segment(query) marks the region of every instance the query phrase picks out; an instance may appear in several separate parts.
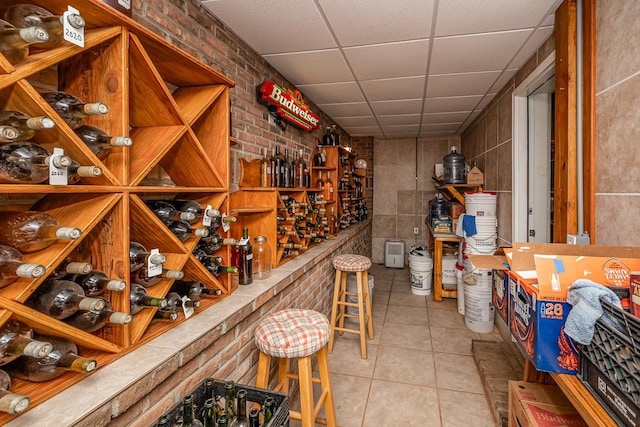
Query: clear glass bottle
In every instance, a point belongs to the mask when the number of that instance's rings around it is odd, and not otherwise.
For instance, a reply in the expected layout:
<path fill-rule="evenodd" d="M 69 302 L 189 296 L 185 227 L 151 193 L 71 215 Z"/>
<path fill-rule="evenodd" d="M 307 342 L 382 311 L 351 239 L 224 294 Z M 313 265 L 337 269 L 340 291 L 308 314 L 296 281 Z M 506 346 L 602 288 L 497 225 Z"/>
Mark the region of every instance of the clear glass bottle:
<path fill-rule="evenodd" d="M 81 311 L 77 312 L 72 316 L 64 320 L 65 323 L 87 332 L 94 332 L 104 327 L 107 323 L 124 325 L 130 323 L 132 319 L 131 315 L 127 313 L 117 312 L 112 311 L 112 305 L 107 301 L 105 300 L 105 308 L 98 312 L 88 311 Z"/>
<path fill-rule="evenodd" d="M 64 319 L 71 316 L 78 310 L 89 311 L 99 311 L 103 309 L 105 305 L 103 299 L 99 298 L 87 297 L 84 292 L 83 288 L 78 284 L 74 282 L 66 280 L 47 280 L 25 301 L 25 305 L 56 319 Z"/>
<path fill-rule="evenodd" d="M 318 177 L 316 180 L 315 184 L 315 188 L 324 192 L 325 187 L 325 183 L 322 177 L 322 171 L 318 171 Z"/>
<path fill-rule="evenodd" d="M 307 165 L 304 160 L 303 155 L 303 149 L 299 149 L 299 154 L 294 166 L 294 186 L 300 188 L 304 188 L 307 186 L 306 177 L 307 172 L 308 174 Z"/>
<path fill-rule="evenodd" d="M 33 330 L 26 324 L 18 320 L 10 319 L 3 324 L 0 328 L 0 365 L 4 365 L 16 359 L 21 356 L 28 356 L 36 358 L 41 358 L 47 355 L 53 348 L 50 343 L 33 339 Z"/>
<path fill-rule="evenodd" d="M 330 201 L 334 200 L 334 187 L 333 183 L 331 179 L 331 172 L 327 170 L 327 177 L 324 183 L 323 194 L 324 195 L 324 199 Z"/>
<path fill-rule="evenodd" d="M 46 271 L 46 267 L 42 265 L 38 264 L 25 263 L 23 260 L 22 254 L 16 249 L 10 246 L 0 245 L 0 282 L 3 286 L 20 277 L 29 278 L 38 278 L 43 276 Z"/>
<path fill-rule="evenodd" d="M 128 147 L 132 145 L 132 139 L 126 136 L 110 136 L 102 130 L 96 127 L 84 125 L 74 130 L 74 131 L 99 159 L 105 159 L 113 147 Z"/>
<path fill-rule="evenodd" d="M 18 414 L 24 411 L 29 406 L 30 402 L 29 398 L 26 396 L 16 394 L 9 391 L 11 386 L 11 377 L 4 370 L 0 370 L 0 412 L 3 412 L 11 414 Z"/>
<path fill-rule="evenodd" d="M 147 263 L 151 263 L 156 265 L 160 265 L 166 262 L 166 258 L 163 254 L 159 253 L 152 254 L 148 252 L 146 248 L 141 244 L 137 242 L 131 241 L 130 244 L 130 272 L 134 272 L 144 267 Z"/>
<path fill-rule="evenodd" d="M 196 219 L 196 215 L 192 212 L 187 212 L 176 209 L 171 203 L 164 201 L 151 201 L 146 204 L 162 222 L 166 224 L 170 224 L 174 221 L 178 221 L 183 220 L 188 222 L 192 222 Z"/>
<path fill-rule="evenodd" d="M 0 146 L 0 182 L 14 184 L 30 184 L 43 183 L 49 179 L 49 167 L 51 154 L 43 147 L 37 144 L 26 141 L 21 142 L 9 143 Z M 68 168 L 72 163 L 72 159 L 67 156 L 59 156 L 55 158 L 54 166 L 61 168 Z"/>
<path fill-rule="evenodd" d="M 50 279 L 62 279 L 68 276 L 72 277 L 78 275 L 84 275 L 88 274 L 93 270 L 93 266 L 89 263 L 81 262 L 74 261 L 70 255 L 62 261 L 48 277 Z"/>
<path fill-rule="evenodd" d="M 145 265 L 143 267 L 134 272 L 130 274 L 131 282 L 139 284 L 145 287 L 149 287 L 159 283 L 162 279 L 179 280 L 184 277 L 184 272 L 179 270 L 163 269 L 161 274 L 156 276 L 150 277 L 148 273 L 148 269 Z"/>
<path fill-rule="evenodd" d="M 46 43 L 50 37 L 48 33 L 44 28 L 36 26 L 30 26 L 23 28 L 16 28 L 8 22 L 0 19 L 0 52 L 11 64 L 16 64 L 24 60 L 29 55 L 29 45 Z"/>
<path fill-rule="evenodd" d="M 263 236 L 258 236 L 254 238 L 254 243 L 253 247 L 254 257 L 253 273 L 255 278 L 259 280 L 266 279 L 271 276 L 272 262 L 272 258 L 271 249 L 267 241 L 267 237 Z"/>
<path fill-rule="evenodd" d="M 48 50 L 57 47 L 64 41 L 63 30 L 63 15 L 56 16 L 49 11 L 41 7 L 30 4 L 16 4 L 7 8 L 4 15 L 5 19 L 17 27 L 39 26 L 45 29 L 49 35 L 49 40 L 37 46 Z M 80 14 L 67 14 L 67 23 L 78 30 L 85 26 L 85 21 Z"/>
<path fill-rule="evenodd" d="M 26 211 L 24 212 L 3 212 L 0 221 L 0 243 L 14 247 L 22 253 L 29 253 L 38 251 L 48 247 L 54 243 L 57 239 L 62 239 L 77 240 L 82 234 L 80 229 L 73 227 L 62 227 L 54 217 L 44 212 Z"/>
<path fill-rule="evenodd" d="M 85 103 L 69 93 L 59 92 L 48 92 L 41 94 L 44 99 L 73 130 L 81 126 L 86 118 L 91 115 L 103 115 L 109 112 L 108 106 L 102 103 Z"/>
<path fill-rule="evenodd" d="M 267 148 L 261 148 L 261 155 L 262 155 L 260 163 L 260 187 L 270 187 L 271 183 L 271 165 L 269 157 L 267 155 Z"/>
<path fill-rule="evenodd" d="M 172 232 L 181 242 L 185 242 L 187 240 L 192 237 L 207 237 L 209 233 L 208 228 L 192 228 L 188 221 L 180 220 L 182 221 L 174 221 L 167 226 Z"/>
<path fill-rule="evenodd" d="M 122 280 L 109 278 L 104 272 L 97 270 L 90 271 L 90 273 L 74 277 L 73 281 L 79 284 L 83 289 L 86 295 L 92 297 L 103 295 L 106 290 L 118 292 L 124 291 L 126 287 L 126 282 Z"/>
<path fill-rule="evenodd" d="M 19 111 L 6 110 L 4 111 L 0 111 L 0 126 L 8 126 L 12 128 L 16 131 L 16 141 L 23 141 L 31 139 L 35 134 L 37 130 L 50 129 L 55 127 L 55 123 L 51 118 L 44 116 L 31 117 Z"/>

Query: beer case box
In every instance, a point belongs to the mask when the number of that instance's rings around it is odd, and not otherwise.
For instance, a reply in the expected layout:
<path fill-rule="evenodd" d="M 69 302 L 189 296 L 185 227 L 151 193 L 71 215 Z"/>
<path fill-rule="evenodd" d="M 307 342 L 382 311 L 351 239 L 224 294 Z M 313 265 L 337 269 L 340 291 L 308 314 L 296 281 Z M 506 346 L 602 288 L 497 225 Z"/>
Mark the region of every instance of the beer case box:
<path fill-rule="evenodd" d="M 474 166 L 467 172 L 466 177 L 466 181 L 468 185 L 483 185 L 484 179 L 484 175 L 482 171 L 476 166 Z"/>
<path fill-rule="evenodd" d="M 509 308 L 509 275 L 503 270 L 495 269 L 493 277 L 492 303 L 496 311 L 505 322 L 509 325 L 509 314 L 508 316 Z"/>
<path fill-rule="evenodd" d="M 542 427 L 587 426 L 586 423 L 557 386 L 523 382 L 519 381 L 509 381 L 508 397 L 509 409 L 509 427 Z"/>
<path fill-rule="evenodd" d="M 578 279 L 586 278 L 601 284 L 617 288 L 629 287 L 629 273 L 634 270 L 640 270 L 640 252 L 637 248 L 627 247 L 591 246 L 523 242 L 514 244 L 509 263 L 509 293 L 508 322 L 512 335 L 523 352 L 539 371 L 576 375 L 579 368 L 578 351 L 575 344 L 564 332 L 564 326 L 571 307 L 566 301 L 567 289 Z M 489 257 L 484 264 L 491 264 L 491 256 L 469 255 L 473 263 L 480 268 L 492 268 L 479 266 L 475 258 Z M 503 258 L 499 257 L 494 263 L 498 262 Z"/>
<path fill-rule="evenodd" d="M 452 202 L 451 205 L 451 217 L 452 219 L 456 219 L 460 217 L 464 212 L 465 214 L 465 206 L 458 202 Z"/>

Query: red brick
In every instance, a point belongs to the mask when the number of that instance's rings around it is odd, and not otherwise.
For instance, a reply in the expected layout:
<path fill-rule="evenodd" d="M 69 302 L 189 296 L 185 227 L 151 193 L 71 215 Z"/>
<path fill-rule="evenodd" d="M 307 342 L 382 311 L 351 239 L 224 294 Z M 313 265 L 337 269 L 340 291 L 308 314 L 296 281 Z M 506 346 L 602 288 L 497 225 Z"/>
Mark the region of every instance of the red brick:
<path fill-rule="evenodd" d="M 73 426 L 82 427 L 100 427 L 108 425 L 111 421 L 111 403 L 106 403 L 76 424 Z"/>

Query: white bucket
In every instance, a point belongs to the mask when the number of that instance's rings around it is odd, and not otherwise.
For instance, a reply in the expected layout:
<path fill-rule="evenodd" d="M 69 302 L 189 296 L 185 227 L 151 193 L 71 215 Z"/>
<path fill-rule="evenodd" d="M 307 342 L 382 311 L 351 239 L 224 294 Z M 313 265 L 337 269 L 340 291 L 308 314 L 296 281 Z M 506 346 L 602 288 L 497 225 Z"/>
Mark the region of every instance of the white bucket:
<path fill-rule="evenodd" d="M 355 274 L 349 274 L 347 280 L 347 292 L 357 293 L 357 280 Z M 369 295 L 370 303 L 373 304 L 373 298 L 374 278 L 372 274 L 368 274 L 369 291 Z M 358 307 L 347 306 L 345 311 L 349 314 L 358 315 Z M 346 295 L 346 302 L 357 303 L 358 301 L 357 296 L 353 295 Z M 359 322 L 359 318 L 352 318 L 355 322 Z"/>
<path fill-rule="evenodd" d="M 463 275 L 463 266 L 459 261 L 456 265 L 457 290 L 457 305 L 459 314 L 464 315 L 464 298 Z"/>
<path fill-rule="evenodd" d="M 497 194 L 489 192 L 477 192 L 473 193 L 465 193 L 465 210 L 466 214 L 472 215 L 477 217 L 482 216 L 497 216 Z"/>
<path fill-rule="evenodd" d="M 497 248 L 497 218 L 494 216 L 477 216 L 475 219 L 477 233 L 472 236 L 465 237 L 465 254 L 493 254 Z"/>
<path fill-rule="evenodd" d="M 430 295 L 432 291 L 432 284 L 433 262 L 430 256 L 423 256 L 411 254 L 409 258 L 411 292 L 416 295 Z"/>
<path fill-rule="evenodd" d="M 465 283 L 464 286 L 465 324 L 467 328 L 475 332 L 482 333 L 488 333 L 492 332 L 494 325 L 494 320 L 495 310 L 492 303 L 492 293 L 491 286 L 486 287 L 477 285 L 469 285 Z"/>
<path fill-rule="evenodd" d="M 457 258 L 455 255 L 451 255 L 447 254 L 442 257 L 442 285 L 450 285 L 457 286 L 456 269 Z"/>

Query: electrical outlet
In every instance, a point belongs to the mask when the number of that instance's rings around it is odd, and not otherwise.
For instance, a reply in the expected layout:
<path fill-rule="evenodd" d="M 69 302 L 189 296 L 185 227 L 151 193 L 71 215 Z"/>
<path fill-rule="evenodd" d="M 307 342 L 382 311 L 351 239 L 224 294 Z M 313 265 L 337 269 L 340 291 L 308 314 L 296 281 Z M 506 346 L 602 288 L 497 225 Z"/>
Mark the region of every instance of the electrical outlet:
<path fill-rule="evenodd" d="M 414 227 L 413 232 L 414 235 L 418 235 L 419 233 L 419 227 Z"/>

